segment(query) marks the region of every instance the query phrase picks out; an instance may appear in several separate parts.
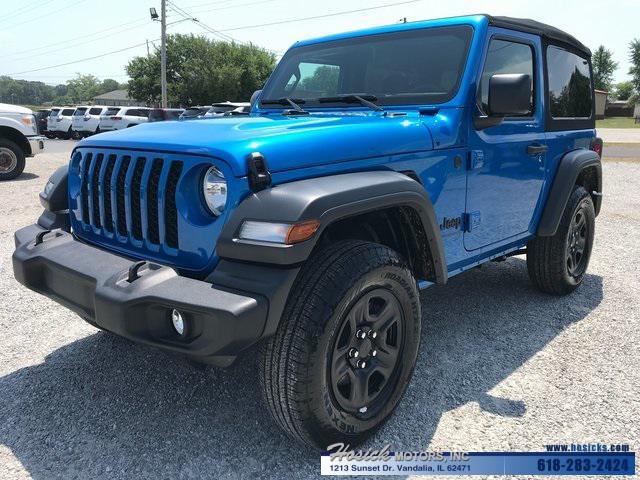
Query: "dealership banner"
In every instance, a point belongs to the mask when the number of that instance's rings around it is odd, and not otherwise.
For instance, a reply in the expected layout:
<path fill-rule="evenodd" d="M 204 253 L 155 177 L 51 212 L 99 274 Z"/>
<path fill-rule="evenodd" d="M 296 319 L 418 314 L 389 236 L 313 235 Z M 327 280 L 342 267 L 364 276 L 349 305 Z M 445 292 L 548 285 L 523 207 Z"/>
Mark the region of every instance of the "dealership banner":
<path fill-rule="evenodd" d="M 570 447 L 563 451 L 519 452 L 449 452 L 427 451 L 392 452 L 388 446 L 379 450 L 353 451 L 339 444 L 330 446 L 328 451 L 321 456 L 321 475 L 363 475 L 368 476 L 391 475 L 534 475 L 547 476 L 570 475 L 635 475 L 635 453 L 628 451 L 611 451 L 606 447 L 589 451 L 572 451 Z"/>

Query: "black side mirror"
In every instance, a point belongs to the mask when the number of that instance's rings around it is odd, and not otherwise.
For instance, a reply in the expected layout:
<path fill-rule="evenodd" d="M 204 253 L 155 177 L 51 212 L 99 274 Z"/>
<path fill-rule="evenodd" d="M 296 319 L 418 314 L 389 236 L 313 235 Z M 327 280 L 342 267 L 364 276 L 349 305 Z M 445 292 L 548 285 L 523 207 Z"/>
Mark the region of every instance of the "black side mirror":
<path fill-rule="evenodd" d="M 252 109 L 259 98 L 260 94 L 261 94 L 262 90 L 256 90 L 252 95 L 250 99 L 250 104 Z"/>
<path fill-rule="evenodd" d="M 518 115 L 523 115 L 529 112 L 531 108 L 531 77 L 526 74 L 494 74 L 489 78 L 488 101 L 488 115 L 484 116 L 478 116 L 474 118 L 474 125 L 478 130 L 500 124 L 505 116 Z"/>
<path fill-rule="evenodd" d="M 491 76 L 489 83 L 489 88 L 488 99 L 490 115 L 496 116 L 523 115 L 529 112 L 531 107 L 531 76 L 524 74 L 496 74 Z"/>

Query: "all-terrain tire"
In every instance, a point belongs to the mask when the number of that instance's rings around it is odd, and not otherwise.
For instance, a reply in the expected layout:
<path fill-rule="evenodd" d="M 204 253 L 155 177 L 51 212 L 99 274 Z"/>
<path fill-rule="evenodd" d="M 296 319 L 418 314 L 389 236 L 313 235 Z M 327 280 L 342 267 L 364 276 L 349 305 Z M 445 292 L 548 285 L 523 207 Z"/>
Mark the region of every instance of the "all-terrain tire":
<path fill-rule="evenodd" d="M 543 292 L 555 295 L 565 295 L 576 289 L 581 283 L 586 273 L 593 245 L 595 229 L 595 212 L 592 200 L 586 189 L 581 186 L 575 186 L 568 200 L 559 225 L 555 235 L 547 237 L 537 237 L 529 242 L 527 246 L 527 265 L 530 278 L 534 285 Z M 577 249 L 583 250 L 580 254 L 576 254 Z"/>
<path fill-rule="evenodd" d="M 266 405 L 276 423 L 294 439 L 315 448 L 324 449 L 335 442 L 343 442 L 354 446 L 365 439 L 386 421 L 399 402 L 412 376 L 420 342 L 421 310 L 417 285 L 411 272 L 395 251 L 377 243 L 350 240 L 335 243 L 318 251 L 304 265 L 294 284 L 275 335 L 261 345 L 260 382 Z M 364 383 L 368 405 L 354 410 L 343 405 L 349 394 L 335 393 L 337 388 L 345 388 L 333 371 L 334 361 L 342 362 L 349 371 L 342 379 L 371 374 Z M 389 354 L 395 347 L 393 364 L 384 380 L 375 392 L 371 393 L 372 380 L 381 365 L 388 365 Z M 367 351 L 359 358 L 347 358 L 334 353 L 346 348 L 341 342 L 365 342 L 359 346 Z M 390 319 L 394 314 L 399 320 L 386 320 L 385 325 L 393 323 L 392 327 L 380 328 L 380 337 L 373 336 L 373 326 L 381 324 L 383 314 Z M 356 372 L 351 366 L 357 360 L 369 363 Z M 390 333 L 396 332 L 397 345 L 389 343 Z M 356 318 L 363 314 L 364 321 L 356 328 Z M 359 340 L 358 334 L 367 331 L 367 340 Z"/>
<path fill-rule="evenodd" d="M 0 181 L 13 179 L 21 175 L 25 167 L 25 156 L 23 150 L 14 142 L 8 139 L 0 138 Z"/>

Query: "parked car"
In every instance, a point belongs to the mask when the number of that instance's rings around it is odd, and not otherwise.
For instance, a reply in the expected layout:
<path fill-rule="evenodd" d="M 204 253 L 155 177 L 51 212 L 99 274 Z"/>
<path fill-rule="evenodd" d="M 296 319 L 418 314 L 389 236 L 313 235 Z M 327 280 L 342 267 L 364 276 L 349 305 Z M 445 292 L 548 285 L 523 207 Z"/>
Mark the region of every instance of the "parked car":
<path fill-rule="evenodd" d="M 184 109 L 176 108 L 155 108 L 150 110 L 149 115 L 149 122 L 153 122 L 174 120 L 178 120 L 180 116 L 184 111 Z"/>
<path fill-rule="evenodd" d="M 85 137 L 93 134 L 100 133 L 99 125 L 100 121 L 100 116 L 107 111 L 109 107 L 105 106 L 81 106 L 76 109 L 72 118 L 72 130 L 80 137 Z"/>
<path fill-rule="evenodd" d="M 44 137 L 38 134 L 36 118 L 30 109 L 14 105 L 0 103 L 0 181 L 14 179 L 22 173 L 25 167 L 25 158 L 34 156 L 44 149 Z"/>
<path fill-rule="evenodd" d="M 250 109 L 250 103 L 246 102 L 225 102 L 212 105 L 210 109 L 206 113 L 204 116 L 206 118 L 222 116 L 226 113 L 234 111 L 238 112 L 242 112 L 246 109 Z"/>
<path fill-rule="evenodd" d="M 100 118 L 99 127 L 101 132 L 113 130 L 118 130 L 132 127 L 142 123 L 148 122 L 150 109 L 145 107 L 110 107 Z"/>
<path fill-rule="evenodd" d="M 75 110 L 75 107 L 56 107 L 52 109 L 47 121 L 47 129 L 55 138 L 67 139 L 71 138 L 73 132 L 72 129 L 72 116 Z"/>
<path fill-rule="evenodd" d="M 184 109 L 186 110 L 180 115 L 179 120 L 189 120 L 201 118 L 205 118 L 204 117 L 211 107 L 212 106 L 195 106 Z"/>
<path fill-rule="evenodd" d="M 44 135 L 48 137 L 49 133 L 47 129 L 47 121 L 51 111 L 50 109 L 38 109 L 35 114 L 37 128 L 39 134 Z"/>
<path fill-rule="evenodd" d="M 591 51 L 571 35 L 536 21 L 478 15 L 386 26 L 301 42 L 283 55 L 248 116 L 227 117 L 210 122 L 162 122 L 79 142 L 67 166 L 55 173 L 42 196 L 46 211 L 37 223 L 16 232 L 13 268 L 18 281 L 79 313 L 88 322 L 118 335 L 222 367 L 250 348 L 259 358 L 260 387 L 271 416 L 292 438 L 322 450 L 339 441 L 352 446 L 371 435 L 394 411 L 412 377 L 421 338 L 422 308 L 419 291 L 492 260 L 524 254 L 532 283 L 546 294 L 565 295 L 579 287 L 586 275 L 602 198 L 601 143 L 595 131 Z M 104 184 L 95 172 L 111 172 Z M 437 365 L 420 375 L 439 371 Z"/>

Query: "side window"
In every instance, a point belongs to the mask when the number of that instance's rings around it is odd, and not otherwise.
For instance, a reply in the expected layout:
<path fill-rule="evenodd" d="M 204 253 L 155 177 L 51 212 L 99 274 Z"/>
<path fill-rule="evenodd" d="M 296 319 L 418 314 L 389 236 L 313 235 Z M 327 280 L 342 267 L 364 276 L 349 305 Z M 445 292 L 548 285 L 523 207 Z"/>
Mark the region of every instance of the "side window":
<path fill-rule="evenodd" d="M 138 109 L 128 109 L 125 115 L 130 116 L 140 116 Z"/>
<path fill-rule="evenodd" d="M 102 111 L 102 108 L 91 108 L 89 112 L 90 115 L 100 115 Z"/>
<path fill-rule="evenodd" d="M 561 48 L 554 46 L 548 46 L 546 55 L 548 78 L 550 113 L 552 118 L 590 118 L 592 114 L 592 99 L 590 70 L 588 60 Z"/>
<path fill-rule="evenodd" d="M 498 39 L 492 39 L 489 46 L 482 75 L 478 92 L 478 104 L 484 113 L 489 113 L 488 104 L 489 82 L 492 75 L 497 74 L 526 74 L 530 76 L 532 85 L 531 98 L 531 107 L 529 112 L 523 116 L 529 116 L 533 114 L 534 108 L 534 74 L 533 51 L 531 46 L 527 44 Z"/>

